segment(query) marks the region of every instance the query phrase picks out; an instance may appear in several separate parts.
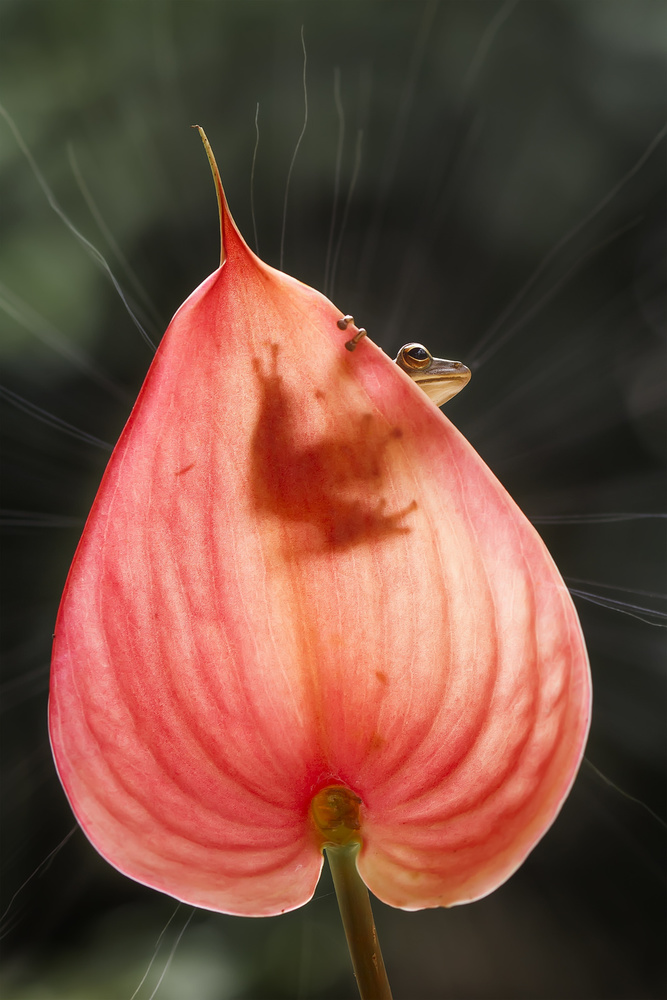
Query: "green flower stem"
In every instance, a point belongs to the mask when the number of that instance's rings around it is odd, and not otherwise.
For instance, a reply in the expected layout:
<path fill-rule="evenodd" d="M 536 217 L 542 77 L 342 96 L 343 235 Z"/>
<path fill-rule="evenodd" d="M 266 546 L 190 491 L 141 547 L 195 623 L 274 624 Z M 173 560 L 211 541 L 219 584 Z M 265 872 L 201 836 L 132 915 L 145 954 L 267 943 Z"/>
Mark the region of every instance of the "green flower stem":
<path fill-rule="evenodd" d="M 360 847 L 357 842 L 339 846 L 328 843 L 325 847 L 332 875 L 337 898 L 361 1000 L 393 1000 L 381 952 L 373 917 L 368 890 L 357 872 L 356 860 Z"/>

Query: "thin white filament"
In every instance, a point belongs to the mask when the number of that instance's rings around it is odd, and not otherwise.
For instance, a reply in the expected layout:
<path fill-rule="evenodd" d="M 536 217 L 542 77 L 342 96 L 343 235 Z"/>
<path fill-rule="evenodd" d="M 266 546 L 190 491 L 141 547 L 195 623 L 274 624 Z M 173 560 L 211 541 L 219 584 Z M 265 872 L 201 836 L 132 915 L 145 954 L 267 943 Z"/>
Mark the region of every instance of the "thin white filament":
<path fill-rule="evenodd" d="M 514 336 L 539 314 L 542 310 L 558 293 L 574 275 L 578 274 L 582 267 L 591 259 L 626 233 L 637 227 L 643 220 L 643 216 L 639 216 L 628 223 L 618 228 L 610 235 L 586 252 L 568 268 L 557 282 L 518 320 L 507 329 L 502 335 L 498 336 L 482 355 L 470 360 L 470 364 L 476 372 L 484 364 L 508 341 Z"/>
<path fill-rule="evenodd" d="M 65 837 L 61 841 L 35 869 L 13 894 L 5 910 L 0 917 L 0 939 L 5 936 L 11 928 L 6 925 L 5 920 L 18 896 L 36 875 L 46 870 L 53 859 L 60 850 L 64 847 L 79 828 L 76 823 Z"/>
<path fill-rule="evenodd" d="M 583 759 L 585 764 L 604 782 L 622 796 L 631 802 L 642 807 L 662 828 L 667 830 L 667 823 L 645 803 L 641 800 L 627 792 L 610 779 L 593 764 L 586 755 Z"/>
<path fill-rule="evenodd" d="M 258 123 L 259 105 L 257 101 L 254 121 L 255 129 L 255 142 L 252 159 L 250 178 L 250 193 L 251 215 L 253 228 L 255 248 L 255 252 L 259 257 L 259 247 L 256 218 L 254 191 L 255 170 L 259 143 L 259 127 Z"/>
<path fill-rule="evenodd" d="M 344 143 L 345 119 L 340 90 L 340 67 L 336 66 L 334 70 L 334 101 L 338 118 L 338 135 L 334 182 L 334 189 L 331 220 L 326 255 L 324 279 L 324 294 L 329 297 L 331 293 L 329 283 L 335 226 L 339 194 L 342 157 Z"/>
<path fill-rule="evenodd" d="M 542 515 L 530 516 L 529 520 L 534 524 L 604 524 L 649 519 L 667 519 L 667 513 L 655 512 L 600 512 L 602 513 L 550 515 Z"/>
<path fill-rule="evenodd" d="M 425 6 L 413 47 L 392 134 L 384 161 L 384 167 L 379 186 L 379 193 L 374 213 L 362 251 L 359 269 L 359 287 L 363 288 L 367 285 L 378 244 L 388 197 L 395 173 L 414 101 L 417 79 L 423 63 L 434 19 L 438 9 L 438 0 L 432 0 Z"/>
<path fill-rule="evenodd" d="M 56 515 L 39 512 L 5 509 L 0 509 L 0 527 L 80 527 L 83 523 L 83 519 L 62 515 Z"/>
<path fill-rule="evenodd" d="M 104 256 L 73 224 L 61 208 L 36 163 L 18 128 L 4 106 L 0 102 L 0 114 L 5 119 L 29 165 L 50 206 L 70 231 L 107 275 L 121 300 L 132 321 L 149 347 L 155 352 L 155 344 L 133 311 L 123 291 Z"/>
<path fill-rule="evenodd" d="M 302 128 L 294 150 L 288 173 L 285 190 L 280 250 L 280 270 L 283 270 L 284 264 L 284 250 L 289 190 L 290 183 L 295 163 L 300 146 L 307 127 L 308 117 L 308 103 L 306 74 L 307 66 L 307 56 L 304 35 L 304 27 L 302 24 L 301 29 L 301 40 L 303 52 L 303 76 L 304 108 L 304 119 Z"/>
<path fill-rule="evenodd" d="M 180 909 L 183 903 L 179 902 L 161 932 L 156 942 L 153 955 L 143 976 L 137 987 L 129 1000 L 134 1000 L 137 996 L 148 976 L 158 954 L 164 936 Z"/>
<path fill-rule="evenodd" d="M 354 164 L 346 201 L 343 213 L 340 230 L 332 264 L 329 291 L 329 297 L 333 299 L 336 274 L 340 254 L 345 233 L 350 208 L 361 164 L 363 134 L 363 130 L 359 129 L 357 135 Z"/>
<path fill-rule="evenodd" d="M 106 223 L 83 177 L 76 158 L 72 144 L 68 143 L 67 147 L 70 166 L 78 187 L 85 202 L 102 235 L 125 272 L 128 279 L 132 284 L 138 296 L 151 315 L 154 322 L 161 332 L 166 325 L 153 302 L 114 237 Z"/>
<path fill-rule="evenodd" d="M 627 172 L 583 219 L 563 235 L 541 261 L 527 280 L 490 328 L 484 333 L 472 354 L 471 361 L 475 361 L 489 342 L 495 338 L 497 333 L 524 298 L 559 252 L 577 236 L 592 220 L 598 216 L 620 191 L 642 168 L 667 133 L 666 124 L 654 137 L 636 162 Z"/>
<path fill-rule="evenodd" d="M 637 619 L 645 623 L 656 627 L 667 628 L 667 613 L 660 611 L 636 605 L 573 588 L 568 588 L 571 595 L 588 601 L 601 607 L 621 613 Z M 645 615 L 661 619 L 666 621 L 655 621 Z"/>
<path fill-rule="evenodd" d="M 126 402 L 132 402 L 124 389 L 98 369 L 91 360 L 73 346 L 70 342 L 59 330 L 0 282 L 0 309 L 25 329 L 117 398 Z"/>
<path fill-rule="evenodd" d="M 173 946 L 161 975 L 154 989 L 149 998 L 149 1000 L 154 1000 L 161 984 L 164 979 L 172 961 L 182 938 L 196 911 L 196 908 L 193 908 L 178 936 Z"/>
<path fill-rule="evenodd" d="M 5 387 L 0 385 L 0 396 L 16 408 L 42 422 L 76 439 L 93 445 L 107 451 L 113 451 L 112 445 L 74 426 L 32 403 Z"/>

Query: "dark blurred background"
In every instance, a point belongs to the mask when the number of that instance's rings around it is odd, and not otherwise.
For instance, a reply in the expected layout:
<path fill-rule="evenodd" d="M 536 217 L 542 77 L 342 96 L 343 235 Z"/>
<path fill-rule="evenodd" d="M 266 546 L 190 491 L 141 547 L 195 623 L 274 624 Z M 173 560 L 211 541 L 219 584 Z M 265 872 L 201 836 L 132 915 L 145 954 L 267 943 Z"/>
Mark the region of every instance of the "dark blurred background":
<path fill-rule="evenodd" d="M 291 174 L 284 235 L 284 270 L 325 291 L 391 354 L 406 340 L 424 341 L 435 354 L 473 364 L 472 384 L 446 409 L 543 534 L 575 597 L 590 649 L 596 700 L 587 760 L 561 816 L 519 872 L 487 900 L 449 910 L 406 913 L 376 904 L 377 920 L 397 1000 L 600 1000 L 664 997 L 664 829 L 648 809 L 665 818 L 664 675 L 664 413 L 665 139 L 665 6 L 662 0 L 484 0 L 312 2 L 179 0 L 1 0 L 0 5 L 0 97 L 68 220 L 104 254 L 134 313 L 155 343 L 177 306 L 218 263 L 216 204 L 206 159 L 191 123 L 203 124 L 215 149 L 233 213 L 244 235 L 268 262 L 279 265 L 287 175 L 303 121 L 301 25 L 307 50 L 308 124 Z M 2 864 L 4 956 L 1 993 L 8 1000 L 147 1000 L 162 975 L 159 1000 L 353 998 L 355 989 L 328 875 L 307 907 L 278 919 L 239 919 L 193 910 L 130 882 L 99 859 L 78 828 L 54 854 L 74 825 L 52 764 L 45 723 L 51 634 L 65 574 L 109 453 L 150 363 L 151 352 L 103 270 L 52 209 L 9 123 L 0 117 L 0 342 L 4 465 L 2 734 L 4 841 Z M 256 105 L 259 135 L 254 172 L 255 229 L 250 208 Z"/>

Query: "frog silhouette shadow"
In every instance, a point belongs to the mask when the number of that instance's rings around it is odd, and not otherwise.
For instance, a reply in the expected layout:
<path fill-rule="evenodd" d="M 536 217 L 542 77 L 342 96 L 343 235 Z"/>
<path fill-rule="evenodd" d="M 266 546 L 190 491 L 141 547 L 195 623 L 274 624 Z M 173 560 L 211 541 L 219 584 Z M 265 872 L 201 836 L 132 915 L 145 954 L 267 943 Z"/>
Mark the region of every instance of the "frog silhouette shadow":
<path fill-rule="evenodd" d="M 299 417 L 296 402 L 286 389 L 278 368 L 279 345 L 271 344 L 272 357 L 268 373 L 256 357 L 253 361 L 261 392 L 261 405 L 252 439 L 251 482 L 254 507 L 258 512 L 271 513 L 289 522 L 310 525 L 319 533 L 320 549 L 344 549 L 385 536 L 408 533 L 411 529 L 400 521 L 417 507 L 415 500 L 395 513 L 386 513 L 387 499 L 380 494 L 386 477 L 385 448 L 403 436 L 399 427 L 387 429 L 370 411 L 343 417 L 341 434 L 327 434 L 306 448 L 298 442 Z M 314 392 L 312 405 L 324 399 L 324 393 Z"/>

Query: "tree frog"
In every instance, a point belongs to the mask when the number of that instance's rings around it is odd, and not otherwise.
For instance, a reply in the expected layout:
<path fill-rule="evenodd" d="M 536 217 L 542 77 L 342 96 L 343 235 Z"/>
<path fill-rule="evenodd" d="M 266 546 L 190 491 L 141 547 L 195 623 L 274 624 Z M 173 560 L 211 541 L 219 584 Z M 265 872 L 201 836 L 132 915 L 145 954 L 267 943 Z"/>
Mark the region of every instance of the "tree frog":
<path fill-rule="evenodd" d="M 469 382 L 471 375 L 470 369 L 460 362 L 436 358 L 421 344 L 412 342 L 403 346 L 394 360 L 397 365 L 412 378 L 437 406 L 441 406 L 459 392 Z M 363 328 L 358 328 L 356 334 L 344 344 L 347 350 L 354 351 L 358 343 L 368 332 Z M 350 324 L 354 324 L 354 317 L 349 314 L 340 318 L 337 323 L 338 327 L 344 331 Z"/>

